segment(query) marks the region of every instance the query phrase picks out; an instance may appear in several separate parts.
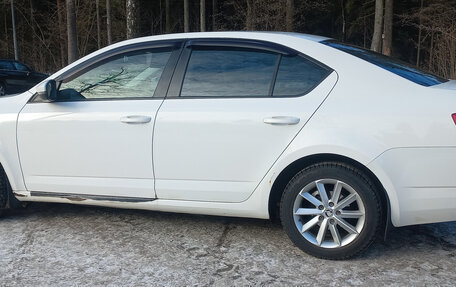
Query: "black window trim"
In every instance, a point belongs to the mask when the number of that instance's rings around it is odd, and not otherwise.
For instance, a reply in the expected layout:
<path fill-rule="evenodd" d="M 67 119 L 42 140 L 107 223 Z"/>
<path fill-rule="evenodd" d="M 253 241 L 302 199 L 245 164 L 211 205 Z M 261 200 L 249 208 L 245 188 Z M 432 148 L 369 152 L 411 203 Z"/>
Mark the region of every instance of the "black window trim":
<path fill-rule="evenodd" d="M 258 40 L 222 38 L 202 38 L 200 39 L 191 39 L 186 41 L 173 75 L 167 95 L 165 99 L 225 99 L 248 98 L 295 98 L 304 96 L 310 93 L 334 72 L 334 70 L 326 65 L 302 53 L 288 47 L 272 42 Z M 273 77 L 268 95 L 262 96 L 184 96 L 186 97 L 181 96 L 182 88 L 191 54 L 194 47 L 212 47 L 241 48 L 276 53 L 278 56 Z M 303 94 L 282 96 L 273 96 L 273 92 L 282 56 L 295 56 L 302 57 L 323 68 L 327 71 L 326 75 L 310 89 Z"/>
<path fill-rule="evenodd" d="M 135 97 L 113 98 L 97 98 L 81 100 L 68 100 L 56 101 L 57 103 L 76 102 L 114 101 L 135 100 L 163 100 L 166 96 L 172 77 L 185 42 L 184 38 L 176 40 L 168 40 L 137 43 L 115 48 L 106 52 L 93 57 L 56 77 L 55 80 L 57 83 L 57 89 L 59 89 L 61 84 L 71 80 L 83 74 L 97 65 L 105 61 L 114 56 L 130 52 L 152 49 L 171 48 L 171 54 L 161 76 L 154 93 L 151 97 Z M 28 103 L 47 103 L 49 102 L 36 94 L 31 97 Z"/>

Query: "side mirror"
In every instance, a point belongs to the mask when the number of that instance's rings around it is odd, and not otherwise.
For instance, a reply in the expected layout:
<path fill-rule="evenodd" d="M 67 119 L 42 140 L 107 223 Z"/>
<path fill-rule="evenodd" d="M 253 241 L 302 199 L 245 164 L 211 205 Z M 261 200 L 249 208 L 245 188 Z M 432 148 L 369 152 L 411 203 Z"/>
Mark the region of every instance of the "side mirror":
<path fill-rule="evenodd" d="M 52 79 L 51 79 L 38 86 L 36 90 L 39 97 L 44 100 L 48 102 L 53 102 L 57 100 L 57 94 L 56 81 Z"/>

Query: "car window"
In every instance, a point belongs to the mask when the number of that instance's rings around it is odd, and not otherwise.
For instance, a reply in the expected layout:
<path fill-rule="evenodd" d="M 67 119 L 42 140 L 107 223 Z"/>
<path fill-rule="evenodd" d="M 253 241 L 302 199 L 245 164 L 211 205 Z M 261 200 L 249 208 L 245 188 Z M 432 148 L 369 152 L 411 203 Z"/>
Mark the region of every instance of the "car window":
<path fill-rule="evenodd" d="M 0 70 L 15 70 L 14 66 L 13 65 L 10 61 L 0 61 Z"/>
<path fill-rule="evenodd" d="M 273 79 L 278 55 L 274 53 L 267 52 L 251 49 L 229 48 L 205 48 L 193 50 L 190 57 L 181 92 L 181 97 L 256 97 L 269 96 L 271 84 Z"/>
<path fill-rule="evenodd" d="M 13 62 L 14 65 L 17 70 L 20 71 L 28 72 L 31 70 L 28 67 L 21 63 L 17 62 Z"/>
<path fill-rule="evenodd" d="M 447 82 L 448 80 L 421 70 L 416 67 L 396 59 L 369 50 L 354 46 L 337 42 L 332 40 L 322 42 L 322 43 L 362 59 L 402 77 L 422 86 L 431 86 Z"/>
<path fill-rule="evenodd" d="M 322 80 L 328 76 L 330 70 L 308 59 L 298 55 L 299 56 L 282 56 L 273 92 L 273 96 L 297 96 L 306 94 L 319 84 Z"/>
<path fill-rule="evenodd" d="M 62 83 L 59 89 L 59 100 L 109 99 L 136 98 L 145 98 L 153 96 L 163 71 L 171 54 L 171 48 L 167 49 L 151 50 L 138 51 L 117 55 L 104 61 L 83 74 L 67 82 Z"/>

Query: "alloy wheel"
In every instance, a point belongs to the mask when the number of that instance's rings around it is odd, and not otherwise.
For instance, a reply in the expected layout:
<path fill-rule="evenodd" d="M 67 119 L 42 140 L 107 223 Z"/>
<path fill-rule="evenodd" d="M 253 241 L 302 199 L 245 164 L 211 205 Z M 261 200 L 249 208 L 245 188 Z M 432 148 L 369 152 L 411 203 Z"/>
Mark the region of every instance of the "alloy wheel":
<path fill-rule="evenodd" d="M 301 190 L 296 197 L 293 207 L 293 216 L 296 227 L 304 238 L 311 243 L 317 246 L 325 248 L 335 248 L 347 245 L 355 240 L 359 235 L 364 227 L 365 217 L 365 207 L 361 198 L 354 188 L 347 184 L 339 180 L 333 179 L 321 179 L 310 183 Z"/>

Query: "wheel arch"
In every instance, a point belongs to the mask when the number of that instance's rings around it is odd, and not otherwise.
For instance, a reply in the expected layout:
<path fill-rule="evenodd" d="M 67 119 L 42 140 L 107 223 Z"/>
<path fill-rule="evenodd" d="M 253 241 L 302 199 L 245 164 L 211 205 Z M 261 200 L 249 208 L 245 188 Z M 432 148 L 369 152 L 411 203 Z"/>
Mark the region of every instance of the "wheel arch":
<path fill-rule="evenodd" d="M 269 215 L 271 219 L 277 219 L 279 214 L 279 205 L 281 197 L 286 186 L 293 176 L 303 169 L 311 165 L 318 163 L 332 161 L 347 164 L 356 168 L 363 172 L 376 185 L 382 204 L 383 218 L 383 222 L 385 229 L 385 234 L 391 222 L 391 209 L 389 197 L 383 185 L 376 175 L 367 167 L 360 162 L 348 157 L 340 155 L 328 153 L 320 153 L 306 156 L 296 160 L 284 168 L 279 174 L 273 184 L 269 195 L 268 206 Z"/>

